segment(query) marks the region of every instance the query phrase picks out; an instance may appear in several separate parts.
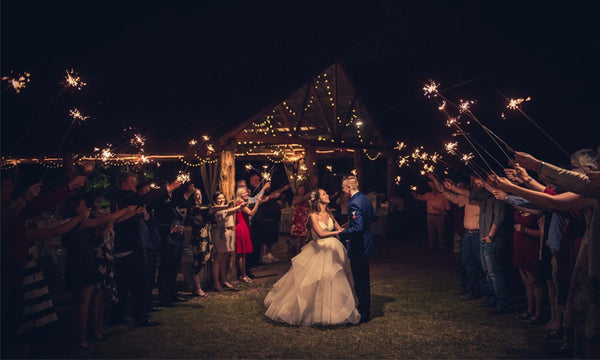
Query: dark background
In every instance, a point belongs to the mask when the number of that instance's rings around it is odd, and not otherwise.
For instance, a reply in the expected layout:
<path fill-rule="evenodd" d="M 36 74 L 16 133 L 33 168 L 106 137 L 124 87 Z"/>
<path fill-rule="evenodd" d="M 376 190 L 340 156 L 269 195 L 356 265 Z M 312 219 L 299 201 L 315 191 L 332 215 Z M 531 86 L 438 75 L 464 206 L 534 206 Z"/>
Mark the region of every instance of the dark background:
<path fill-rule="evenodd" d="M 390 141 L 403 140 L 412 148 L 419 145 L 442 152 L 441 142 L 451 139 L 445 120 L 432 101 L 423 97 L 421 87 L 430 78 L 442 84 L 440 89 L 450 100 L 477 99 L 473 111 L 479 119 L 515 148 L 524 150 L 546 160 L 561 164 L 569 159 L 522 115 L 506 109 L 506 101 L 497 90 L 509 97 L 533 97 L 522 108 L 569 152 L 599 145 L 597 128 L 598 30 L 592 9 L 585 5 L 518 2 L 434 1 L 406 2 L 381 0 L 364 2 L 263 2 L 237 1 L 175 2 L 64 2 L 2 1 L 2 75 L 30 71 L 31 83 L 18 95 L 3 82 L 1 124 L 2 155 L 53 155 L 70 122 L 67 112 L 73 106 L 94 118 L 73 127 L 60 151 L 90 154 L 95 146 L 126 144 L 134 131 L 147 137 L 146 153 L 184 151 L 190 138 L 206 134 L 217 137 L 268 105 L 276 103 L 335 61 L 340 61 L 361 94 L 378 125 Z M 75 68 L 88 84 L 82 91 L 60 93 L 67 68 Z M 484 145 L 489 139 L 473 123 L 468 130 Z"/>

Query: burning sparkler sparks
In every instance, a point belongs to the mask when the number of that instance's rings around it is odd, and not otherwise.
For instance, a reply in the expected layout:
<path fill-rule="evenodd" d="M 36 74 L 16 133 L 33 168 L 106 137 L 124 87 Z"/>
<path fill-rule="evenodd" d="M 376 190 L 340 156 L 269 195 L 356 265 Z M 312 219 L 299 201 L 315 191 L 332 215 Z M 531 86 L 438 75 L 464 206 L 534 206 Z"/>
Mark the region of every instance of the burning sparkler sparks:
<path fill-rule="evenodd" d="M 111 151 L 110 147 L 111 147 L 110 143 L 107 148 L 99 149 L 101 148 L 96 147 L 94 148 L 94 152 L 98 152 L 99 153 L 98 155 L 101 159 L 103 162 L 107 162 L 110 158 L 114 157 L 114 155 Z"/>
<path fill-rule="evenodd" d="M 210 137 L 206 135 L 203 135 L 202 138 L 204 141 L 209 141 L 210 139 Z"/>
<path fill-rule="evenodd" d="M 399 151 L 405 148 L 406 148 L 406 144 L 403 142 L 396 142 L 396 147 L 395 145 L 394 149 Z"/>
<path fill-rule="evenodd" d="M 450 117 L 449 117 L 446 122 L 446 126 L 449 127 L 450 127 L 454 126 L 458 124 L 458 118 Z"/>
<path fill-rule="evenodd" d="M 407 156 L 401 156 L 398 161 L 398 165 L 400 169 L 401 168 L 405 165 L 408 166 L 409 164 L 410 159 L 410 155 L 405 155 Z"/>
<path fill-rule="evenodd" d="M 436 81 L 430 80 L 428 84 L 427 84 L 422 88 L 424 92 L 424 95 L 428 97 L 434 97 L 438 95 L 438 90 L 437 90 L 440 85 L 435 82 Z"/>
<path fill-rule="evenodd" d="M 66 74 L 65 83 L 66 87 L 71 87 L 80 90 L 85 86 L 87 85 L 73 69 L 69 70 L 66 70 Z"/>
<path fill-rule="evenodd" d="M 395 180 L 394 180 L 396 185 L 399 185 L 401 181 L 402 177 L 400 176 L 396 176 Z"/>
<path fill-rule="evenodd" d="M 326 169 L 330 172 L 334 172 L 333 171 L 332 165 L 326 165 Z"/>
<path fill-rule="evenodd" d="M 511 98 L 509 101 L 509 103 L 506 107 L 510 109 L 513 110 L 519 109 L 519 105 L 524 102 L 526 101 L 530 101 L 531 99 L 531 97 L 524 98 L 526 99 L 520 98 L 515 99 Z"/>
<path fill-rule="evenodd" d="M 461 160 L 465 162 L 466 166 L 469 162 L 469 161 L 473 159 L 474 155 L 471 153 L 467 153 L 469 154 L 462 154 Z"/>
<path fill-rule="evenodd" d="M 410 186 L 410 190 L 413 191 L 417 191 L 417 186 L 411 185 Z"/>
<path fill-rule="evenodd" d="M 246 164 L 245 167 L 246 171 L 251 171 L 254 167 L 250 164 Z"/>
<path fill-rule="evenodd" d="M 267 182 L 270 182 L 271 180 L 271 174 L 268 172 L 263 172 L 262 174 L 261 172 L 262 179 Z"/>
<path fill-rule="evenodd" d="M 146 140 L 142 135 L 138 134 L 134 134 L 134 136 L 130 141 L 131 144 L 137 146 L 144 146 L 145 144 L 145 140 Z"/>
<path fill-rule="evenodd" d="M 194 146 L 197 144 L 197 140 L 193 139 L 189 141 L 189 145 Z"/>
<path fill-rule="evenodd" d="M 470 111 L 470 109 L 471 105 L 475 104 L 475 101 L 473 100 L 462 100 L 461 98 L 459 105 L 459 109 L 460 113 L 464 113 Z"/>
<path fill-rule="evenodd" d="M 82 115 L 80 111 L 76 108 L 69 110 L 69 116 L 73 118 L 73 120 L 79 121 L 80 123 L 85 121 L 90 118 L 92 117 L 90 116 L 86 116 Z"/>
<path fill-rule="evenodd" d="M 350 172 L 355 176 L 357 176 L 358 172 L 356 169 L 352 169 Z"/>
<path fill-rule="evenodd" d="M 458 142 L 450 142 L 446 144 L 445 143 L 445 148 L 448 153 L 454 155 L 455 155 L 457 150 Z"/>
<path fill-rule="evenodd" d="M 149 163 L 150 161 L 150 160 L 147 156 L 143 155 L 141 155 L 140 158 L 140 162 L 143 163 Z"/>
<path fill-rule="evenodd" d="M 182 184 L 186 183 L 191 181 L 190 173 L 180 170 L 175 180 Z"/>
<path fill-rule="evenodd" d="M 444 100 L 440 106 L 439 105 L 438 110 L 443 111 L 445 109 L 446 105 L 446 101 Z"/>
<path fill-rule="evenodd" d="M 28 82 L 29 84 L 30 80 L 30 75 L 28 72 L 24 72 L 22 75 L 14 76 L 4 76 L 3 75 L 2 80 L 8 81 L 9 83 L 13 88 L 17 94 L 20 93 L 21 89 L 25 88 Z"/>

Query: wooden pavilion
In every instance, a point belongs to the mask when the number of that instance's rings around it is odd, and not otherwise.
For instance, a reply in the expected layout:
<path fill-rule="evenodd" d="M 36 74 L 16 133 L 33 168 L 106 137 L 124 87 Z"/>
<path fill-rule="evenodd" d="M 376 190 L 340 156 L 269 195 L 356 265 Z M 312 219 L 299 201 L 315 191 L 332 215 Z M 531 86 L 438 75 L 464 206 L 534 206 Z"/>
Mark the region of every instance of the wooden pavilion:
<path fill-rule="evenodd" d="M 363 175 L 363 158 L 374 160 L 381 156 L 387 156 L 387 187 L 388 195 L 392 191 L 394 167 L 393 148 L 380 132 L 359 93 L 340 64 L 335 62 L 278 103 L 268 106 L 219 138 L 217 144 L 220 151 L 220 190 L 229 198 L 233 198 L 235 189 L 235 159 L 265 159 L 283 163 L 293 191 L 299 181 L 305 181 L 309 189 L 317 187 L 317 159 L 353 158 L 357 176 L 361 179 Z"/>

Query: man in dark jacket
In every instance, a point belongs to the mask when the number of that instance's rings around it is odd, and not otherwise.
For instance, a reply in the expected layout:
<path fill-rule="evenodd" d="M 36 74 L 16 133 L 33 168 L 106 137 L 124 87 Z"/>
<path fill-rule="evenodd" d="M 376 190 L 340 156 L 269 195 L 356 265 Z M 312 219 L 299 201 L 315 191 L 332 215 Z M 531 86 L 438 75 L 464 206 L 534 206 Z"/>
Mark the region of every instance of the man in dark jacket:
<path fill-rule="evenodd" d="M 137 212 L 133 216 L 121 222 L 115 224 L 115 245 L 114 249 L 115 257 L 116 282 L 119 301 L 114 310 L 113 319 L 117 321 L 125 317 L 130 290 L 132 294 L 134 326 L 155 326 L 161 324 L 148 319 L 147 289 L 148 283 L 148 265 L 144 249 L 148 247 L 148 242 L 152 238 L 145 222 L 143 213 Z M 146 205 L 150 207 L 168 197 L 169 193 L 181 184 L 176 182 L 163 187 L 154 194 L 143 196 L 136 192 L 137 178 L 133 173 L 122 174 L 118 181 L 119 189 L 114 195 L 112 205 L 116 209 L 121 209 L 131 205 L 142 207 Z"/>
<path fill-rule="evenodd" d="M 183 190 L 177 192 L 171 197 L 165 200 L 155 211 L 157 225 L 160 236 L 160 265 L 158 278 L 159 300 L 159 306 L 173 307 L 175 301 L 183 301 L 184 299 L 178 297 L 177 293 L 176 284 L 178 271 L 181 264 L 184 243 L 183 226 L 183 217 L 179 209 L 186 207 L 187 201 L 196 189 L 193 184 L 187 184 Z"/>

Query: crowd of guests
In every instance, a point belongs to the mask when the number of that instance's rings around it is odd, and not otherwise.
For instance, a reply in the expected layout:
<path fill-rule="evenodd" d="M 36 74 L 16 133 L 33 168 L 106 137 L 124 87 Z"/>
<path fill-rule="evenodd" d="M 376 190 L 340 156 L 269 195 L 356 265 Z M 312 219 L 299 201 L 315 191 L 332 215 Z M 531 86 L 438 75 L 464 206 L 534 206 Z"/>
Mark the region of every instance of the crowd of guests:
<path fill-rule="evenodd" d="M 416 199 L 427 202 L 427 225 L 429 236 L 429 248 L 434 248 L 437 242 L 442 251 L 448 248 L 444 228 L 444 220 L 451 208 L 450 203 L 454 205 L 454 233 L 463 235 L 457 249 L 461 254 L 462 278 L 460 300 L 471 301 L 481 307 L 491 307 L 490 314 L 515 313 L 517 321 L 529 324 L 539 324 L 543 337 L 562 339 L 561 354 L 600 359 L 600 211 L 598 207 L 600 195 L 600 149 L 581 149 L 571 156 L 569 165 L 561 168 L 537 159 L 527 153 L 516 152 L 514 162 L 503 173 L 484 176 L 473 172 L 467 185 L 429 175 L 429 185 L 433 191 L 423 194 L 412 193 Z M 527 299 L 523 311 L 517 311 L 519 297 Z"/>
<path fill-rule="evenodd" d="M 274 190 L 256 174 L 249 176 L 249 186 L 244 179 L 237 182 L 235 200 L 228 203 L 224 195 L 217 191 L 207 205 L 200 191 L 192 183 L 166 182 L 152 187 L 146 182 L 138 182 L 138 176 L 132 173 L 121 174 L 111 189 L 101 194 L 81 191 L 87 177 L 75 177 L 65 185 L 46 190 L 37 182 L 19 194 L 15 194 L 17 177 L 2 173 L 2 353 L 3 357 L 25 357 L 30 346 L 45 339 L 58 319 L 40 260 L 39 242 L 59 237 L 67 255 L 64 273 L 65 290 L 72 294 L 73 323 L 71 340 L 75 346 L 86 349 L 90 346 L 88 340 L 103 341 L 107 335 L 103 325 L 133 322 L 136 327 L 158 326 L 162 324 L 151 319 L 151 313 L 187 300 L 178 293 L 177 276 L 181 268 L 184 251 L 184 227 L 191 228 L 190 245 L 192 252 L 193 296 L 205 297 L 209 294 L 202 289 L 202 271 L 208 264 L 210 277 L 206 283 L 217 292 L 234 287 L 230 282 L 230 262 L 235 259 L 238 281 L 252 283 L 253 271 L 258 265 L 277 261 L 270 249 L 277 241 L 281 211 L 278 199 L 289 185 Z M 52 228 L 38 229 L 32 219 L 44 213 L 59 211 L 62 217 Z M 158 288 L 158 302 L 154 299 L 152 291 Z M 110 317 L 105 322 L 105 312 L 110 309 Z"/>

